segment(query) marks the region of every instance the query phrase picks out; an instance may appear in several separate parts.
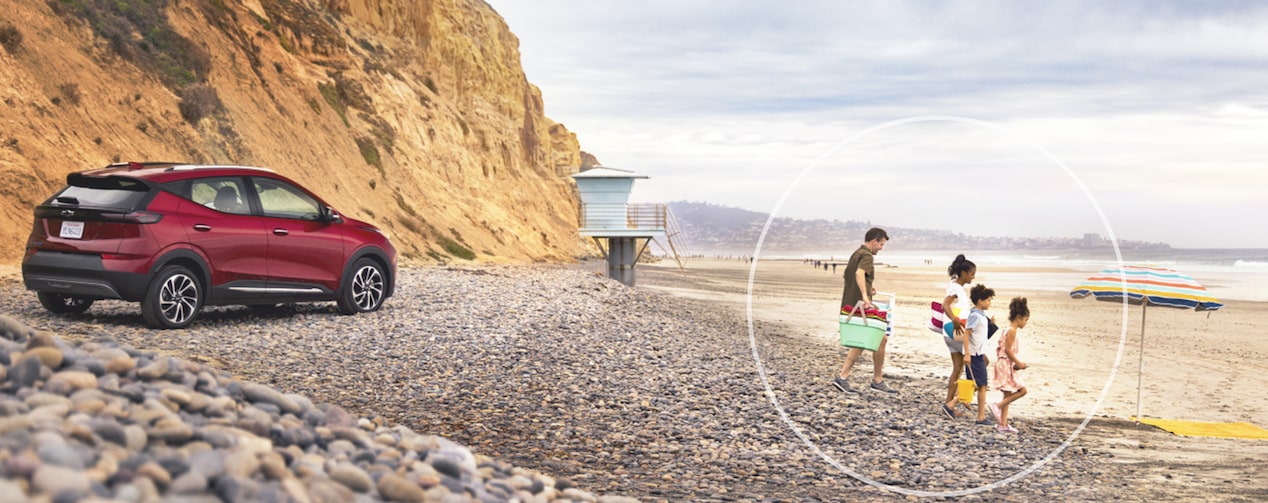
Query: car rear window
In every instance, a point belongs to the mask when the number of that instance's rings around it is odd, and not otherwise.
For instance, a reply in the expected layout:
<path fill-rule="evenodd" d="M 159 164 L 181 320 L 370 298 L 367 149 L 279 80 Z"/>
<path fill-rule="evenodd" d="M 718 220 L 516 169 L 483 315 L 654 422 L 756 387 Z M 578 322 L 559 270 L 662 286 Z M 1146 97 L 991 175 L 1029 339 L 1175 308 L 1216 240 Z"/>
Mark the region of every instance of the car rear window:
<path fill-rule="evenodd" d="M 93 178 L 71 175 L 68 179 L 69 185 L 50 199 L 49 204 L 60 206 L 100 207 L 104 208 L 133 209 L 146 197 L 150 187 L 145 183 L 135 179 L 120 177 Z"/>

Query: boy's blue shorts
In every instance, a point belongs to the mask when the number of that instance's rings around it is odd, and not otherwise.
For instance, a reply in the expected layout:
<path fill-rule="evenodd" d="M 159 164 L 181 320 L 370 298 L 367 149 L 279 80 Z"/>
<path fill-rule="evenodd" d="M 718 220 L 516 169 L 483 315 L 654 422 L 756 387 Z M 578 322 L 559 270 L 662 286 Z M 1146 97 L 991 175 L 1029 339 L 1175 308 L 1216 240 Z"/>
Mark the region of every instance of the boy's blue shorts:
<path fill-rule="evenodd" d="M 975 355 L 971 357 L 970 363 L 966 368 L 966 372 L 979 388 L 985 388 L 987 385 L 987 360 L 986 355 Z"/>

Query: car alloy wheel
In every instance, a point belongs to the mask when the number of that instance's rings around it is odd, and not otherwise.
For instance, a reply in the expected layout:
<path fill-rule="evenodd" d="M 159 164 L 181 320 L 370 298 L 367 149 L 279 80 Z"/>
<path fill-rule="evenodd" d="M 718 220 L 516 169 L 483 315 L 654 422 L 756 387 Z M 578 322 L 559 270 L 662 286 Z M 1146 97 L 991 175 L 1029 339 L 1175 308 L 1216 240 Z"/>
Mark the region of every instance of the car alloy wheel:
<path fill-rule="evenodd" d="M 380 307 L 384 298 L 386 287 L 384 276 L 380 266 L 372 260 L 364 258 L 357 261 L 354 266 L 353 273 L 340 296 L 338 304 L 341 312 L 345 314 L 353 314 L 359 312 L 368 312 L 376 310 Z"/>
<path fill-rule="evenodd" d="M 147 323 L 156 328 L 183 328 L 192 322 L 201 309 L 204 299 L 198 282 L 187 268 L 180 266 L 169 266 L 160 271 L 153 280 L 142 304 L 142 311 Z"/>
<path fill-rule="evenodd" d="M 197 286 L 190 277 L 183 275 L 174 275 L 164 282 L 160 291 L 159 306 L 163 316 L 166 320 L 174 324 L 182 324 L 192 318 L 198 299 Z"/>

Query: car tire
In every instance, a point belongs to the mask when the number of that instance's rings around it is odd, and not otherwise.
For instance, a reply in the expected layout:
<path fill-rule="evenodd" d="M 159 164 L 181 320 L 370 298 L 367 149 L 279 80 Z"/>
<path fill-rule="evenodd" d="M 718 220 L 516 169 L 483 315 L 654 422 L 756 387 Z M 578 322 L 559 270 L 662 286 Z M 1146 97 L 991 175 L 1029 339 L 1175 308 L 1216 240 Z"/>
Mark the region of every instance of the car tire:
<path fill-rule="evenodd" d="M 91 307 L 94 302 L 94 299 L 74 296 L 68 296 L 60 294 L 48 292 L 37 292 L 38 299 L 45 309 L 55 314 L 81 314 Z"/>
<path fill-rule="evenodd" d="M 341 287 L 337 300 L 339 311 L 346 315 L 376 311 L 381 307 L 386 295 L 387 280 L 382 267 L 378 262 L 368 258 L 361 258 L 355 262 L 353 268 Z"/>
<path fill-rule="evenodd" d="M 142 313 L 147 324 L 154 328 L 163 329 L 176 329 L 186 327 L 196 319 L 205 301 L 205 296 L 194 273 L 184 266 L 173 265 L 162 268 L 151 280 L 141 305 Z"/>

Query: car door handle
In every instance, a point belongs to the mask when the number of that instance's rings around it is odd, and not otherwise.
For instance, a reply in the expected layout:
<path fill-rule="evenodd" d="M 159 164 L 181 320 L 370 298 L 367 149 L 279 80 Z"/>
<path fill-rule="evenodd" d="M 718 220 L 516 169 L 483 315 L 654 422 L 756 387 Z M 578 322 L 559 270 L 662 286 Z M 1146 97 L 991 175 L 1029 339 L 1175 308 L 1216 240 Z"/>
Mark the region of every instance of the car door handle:
<path fill-rule="evenodd" d="M 285 229 L 281 228 L 276 228 L 272 231 L 275 235 L 284 236 L 289 234 L 289 231 Z"/>
<path fill-rule="evenodd" d="M 197 224 L 193 227 L 195 231 L 203 232 L 207 232 L 211 230 L 211 226 L 204 224 Z"/>

